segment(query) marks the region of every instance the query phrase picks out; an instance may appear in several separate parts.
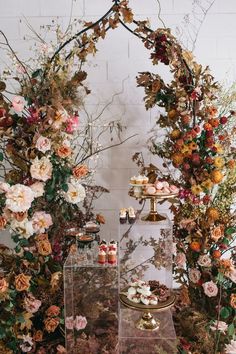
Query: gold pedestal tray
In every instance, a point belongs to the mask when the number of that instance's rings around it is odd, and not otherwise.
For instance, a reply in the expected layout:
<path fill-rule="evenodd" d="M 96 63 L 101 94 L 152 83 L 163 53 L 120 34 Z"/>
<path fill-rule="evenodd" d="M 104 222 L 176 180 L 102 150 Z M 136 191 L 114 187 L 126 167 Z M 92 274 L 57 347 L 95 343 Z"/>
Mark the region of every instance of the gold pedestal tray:
<path fill-rule="evenodd" d="M 127 307 L 134 310 L 143 312 L 143 313 L 139 320 L 137 321 L 136 326 L 137 329 L 149 331 L 155 331 L 159 329 L 160 327 L 160 322 L 159 320 L 154 318 L 152 314 L 153 313 L 164 311 L 170 308 L 175 304 L 176 298 L 175 294 L 172 293 L 166 301 L 160 302 L 156 305 L 146 305 L 139 303 L 135 303 L 129 300 L 125 294 L 127 290 L 126 288 L 124 291 L 120 293 L 119 297 L 122 304 Z"/>
<path fill-rule="evenodd" d="M 157 210 L 157 206 L 158 200 L 165 200 L 173 198 L 177 196 L 179 194 L 175 193 L 159 193 L 150 195 L 146 194 L 143 194 L 138 197 L 139 196 L 135 196 L 133 192 L 131 190 L 129 193 L 130 196 L 135 198 L 138 199 L 146 200 L 149 199 L 150 201 L 150 209 L 149 213 L 141 218 L 144 221 L 156 222 L 165 220 L 167 218 L 160 214 L 159 214 Z"/>

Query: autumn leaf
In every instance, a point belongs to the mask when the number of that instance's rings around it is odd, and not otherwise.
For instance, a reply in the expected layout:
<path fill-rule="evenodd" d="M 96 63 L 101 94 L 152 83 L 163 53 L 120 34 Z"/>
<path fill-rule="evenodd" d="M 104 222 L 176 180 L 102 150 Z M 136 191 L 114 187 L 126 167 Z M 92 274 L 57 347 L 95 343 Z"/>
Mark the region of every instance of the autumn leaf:
<path fill-rule="evenodd" d="M 31 317 L 32 319 L 33 315 L 32 313 L 24 312 L 22 314 L 24 320 L 25 321 L 21 323 L 20 328 L 22 330 L 26 329 L 25 328 L 29 330 L 30 328 L 31 330 L 32 324 Z"/>
<path fill-rule="evenodd" d="M 132 23 L 133 21 L 133 14 L 131 10 L 132 9 L 126 8 L 121 8 L 121 10 L 120 10 L 122 14 L 124 21 L 124 22 L 128 23 Z"/>

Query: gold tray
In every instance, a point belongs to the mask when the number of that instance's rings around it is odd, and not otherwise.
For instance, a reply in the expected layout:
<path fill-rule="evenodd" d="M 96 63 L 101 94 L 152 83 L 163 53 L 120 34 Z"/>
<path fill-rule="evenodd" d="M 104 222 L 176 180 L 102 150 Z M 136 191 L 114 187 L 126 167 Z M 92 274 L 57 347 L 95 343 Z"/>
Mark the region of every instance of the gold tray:
<path fill-rule="evenodd" d="M 159 320 L 154 318 L 152 314 L 152 313 L 164 311 L 172 307 L 175 303 L 176 299 L 176 295 L 172 292 L 169 297 L 166 301 L 160 302 L 156 305 L 146 305 L 139 303 L 135 303 L 129 300 L 125 294 L 124 294 L 128 289 L 129 288 L 125 288 L 123 292 L 120 293 L 119 298 L 121 303 L 125 306 L 129 308 L 134 310 L 143 312 L 142 316 L 139 319 L 136 323 L 136 328 L 146 331 L 155 331 L 159 329 L 160 327 L 160 322 Z"/>

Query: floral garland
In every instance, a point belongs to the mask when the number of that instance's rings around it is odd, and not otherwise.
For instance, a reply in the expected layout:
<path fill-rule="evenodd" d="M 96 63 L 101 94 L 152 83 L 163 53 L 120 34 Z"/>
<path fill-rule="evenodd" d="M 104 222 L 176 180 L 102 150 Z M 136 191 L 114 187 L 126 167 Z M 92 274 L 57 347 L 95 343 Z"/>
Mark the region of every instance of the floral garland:
<path fill-rule="evenodd" d="M 160 29 L 154 32 L 142 31 L 146 33 L 145 46 L 152 50 L 151 58 L 154 64 L 162 63 L 169 66 L 174 78 L 169 85 L 165 84 L 159 75 L 146 72 L 141 73 L 137 78 L 137 84 L 145 89 L 145 104 L 147 109 L 157 106 L 164 108 L 157 121 L 157 132 L 149 140 L 150 151 L 164 159 L 164 167 L 168 169 L 169 178 L 173 180 L 173 167 L 179 171 L 178 182 L 181 189 L 179 205 L 170 207 L 174 213 L 175 237 L 177 252 L 175 259 L 175 267 L 176 279 L 182 286 L 182 297 L 185 305 L 190 305 L 205 315 L 207 319 L 204 338 L 194 343 L 187 345 L 185 340 L 185 348 L 194 352 L 212 353 L 213 347 L 215 353 L 222 351 L 225 345 L 225 353 L 231 353 L 236 350 L 235 329 L 236 291 L 236 272 L 234 256 L 226 253 L 234 249 L 233 245 L 236 233 L 236 217 L 235 212 L 232 208 L 236 189 L 236 177 L 235 150 L 233 146 L 236 132 L 235 117 L 235 111 L 225 112 L 224 102 L 219 103 L 220 87 L 208 70 L 195 62 L 191 53 L 183 50 L 169 30 Z M 160 138 L 157 134 L 166 131 L 165 141 L 160 144 Z M 196 339 L 196 333 L 187 330 L 187 337 Z M 209 331 L 214 333 L 206 339 L 206 335 Z"/>

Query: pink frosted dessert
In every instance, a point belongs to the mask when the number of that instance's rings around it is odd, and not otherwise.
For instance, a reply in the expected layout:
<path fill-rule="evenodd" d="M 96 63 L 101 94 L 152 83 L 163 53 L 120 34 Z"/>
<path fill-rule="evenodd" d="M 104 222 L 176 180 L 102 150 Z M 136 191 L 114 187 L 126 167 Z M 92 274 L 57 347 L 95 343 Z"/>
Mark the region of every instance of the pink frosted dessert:
<path fill-rule="evenodd" d="M 179 188 L 174 185 L 170 185 L 170 187 L 169 188 L 172 193 L 178 193 L 179 192 Z"/>

